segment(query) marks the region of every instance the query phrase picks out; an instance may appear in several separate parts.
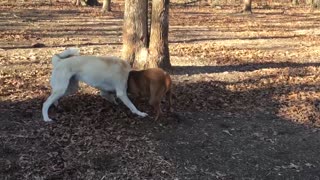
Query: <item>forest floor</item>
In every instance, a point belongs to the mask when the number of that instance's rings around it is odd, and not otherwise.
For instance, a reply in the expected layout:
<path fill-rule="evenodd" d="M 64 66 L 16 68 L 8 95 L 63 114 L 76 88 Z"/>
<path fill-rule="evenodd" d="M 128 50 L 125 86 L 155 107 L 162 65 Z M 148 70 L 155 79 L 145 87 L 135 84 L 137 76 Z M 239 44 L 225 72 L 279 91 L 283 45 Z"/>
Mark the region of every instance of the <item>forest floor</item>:
<path fill-rule="evenodd" d="M 78 94 L 62 98 L 60 110 L 50 109 L 50 116 L 56 119 L 55 123 L 46 123 L 41 120 L 41 106 L 50 93 L 49 80 L 52 67 L 51 62 L 52 55 L 61 51 L 67 47 L 78 46 L 81 50 L 81 54 L 92 55 L 110 55 L 121 56 L 123 6 L 115 6 L 112 13 L 100 14 L 100 8 L 85 8 L 71 7 L 65 3 L 52 6 L 0 6 L 0 179 L 193 179 L 320 179 L 320 118 L 320 11 L 310 11 L 307 7 L 272 6 L 268 9 L 255 7 L 251 15 L 238 14 L 238 8 L 225 6 L 215 8 L 207 7 L 171 7 L 170 12 L 170 48 L 172 68 L 170 72 L 174 81 L 176 98 L 174 105 L 175 113 L 166 112 L 167 104 L 163 103 L 164 115 L 159 122 L 154 121 L 152 111 L 146 103 L 135 104 L 140 110 L 148 112 L 150 116 L 142 119 L 135 116 L 123 105 L 113 106 L 101 98 L 94 89 L 84 85 Z"/>

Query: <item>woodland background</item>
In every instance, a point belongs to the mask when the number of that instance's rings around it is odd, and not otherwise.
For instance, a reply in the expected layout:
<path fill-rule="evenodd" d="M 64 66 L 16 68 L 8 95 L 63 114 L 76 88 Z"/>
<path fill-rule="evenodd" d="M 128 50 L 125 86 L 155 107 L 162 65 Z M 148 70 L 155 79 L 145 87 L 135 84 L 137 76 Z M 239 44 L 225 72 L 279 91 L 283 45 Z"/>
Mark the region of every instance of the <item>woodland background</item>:
<path fill-rule="evenodd" d="M 95 90 L 84 85 L 78 94 L 63 98 L 60 111 L 52 109 L 49 114 L 58 120 L 50 125 L 42 121 L 41 106 L 50 93 L 49 80 L 52 67 L 51 62 L 52 55 L 68 47 L 78 46 L 82 54 L 91 55 L 111 55 L 120 56 L 122 44 L 123 1 L 112 1 L 112 12 L 101 13 L 101 6 L 89 7 L 77 7 L 66 1 L 20 1 L 1 1 L 0 14 L 0 179 L 311 179 L 319 179 L 320 165 L 319 151 L 320 147 L 319 119 L 320 113 L 319 73 L 320 53 L 320 12 L 304 2 L 294 5 L 287 1 L 252 1 L 252 14 L 240 13 L 243 4 L 239 1 L 220 1 L 220 4 L 212 6 L 206 2 L 186 3 L 186 1 L 171 1 L 169 19 L 169 48 L 172 67 L 169 71 L 175 84 L 175 93 L 174 114 L 165 111 L 161 121 L 154 122 L 150 107 L 145 103 L 135 104 L 139 109 L 149 112 L 150 117 L 141 119 L 133 115 L 124 105 L 114 106 L 103 100 Z M 162 107 L 166 110 L 167 104 L 163 103 Z"/>

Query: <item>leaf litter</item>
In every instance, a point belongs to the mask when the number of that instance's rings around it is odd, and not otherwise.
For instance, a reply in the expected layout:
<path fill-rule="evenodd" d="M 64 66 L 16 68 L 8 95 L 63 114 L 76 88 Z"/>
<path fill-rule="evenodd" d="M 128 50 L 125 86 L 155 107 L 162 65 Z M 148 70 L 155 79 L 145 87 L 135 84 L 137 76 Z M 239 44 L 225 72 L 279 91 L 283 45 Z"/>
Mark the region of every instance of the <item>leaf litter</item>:
<path fill-rule="evenodd" d="M 64 47 L 79 46 L 82 54 L 93 55 L 113 55 L 120 56 L 121 28 L 123 5 L 116 4 L 114 12 L 101 15 L 98 8 L 79 8 L 62 5 L 46 6 L 30 6 L 26 9 L 15 6 L 1 6 L 3 25 L 0 34 L 0 65 L 0 98 L 1 102 L 0 129 L 0 177 L 18 179 L 201 179 L 216 178 L 220 179 L 245 178 L 317 177 L 320 159 L 318 155 L 319 143 L 319 82 L 319 39 L 318 34 L 300 30 L 306 26 L 316 28 L 320 23 L 314 19 L 319 18 L 317 13 L 306 13 L 304 8 L 297 7 L 287 10 L 285 14 L 274 13 L 279 9 L 257 9 L 254 15 L 238 15 L 233 8 L 217 9 L 206 7 L 172 8 L 170 18 L 170 50 L 173 67 L 170 71 L 175 84 L 174 90 L 177 97 L 174 104 L 175 113 L 171 114 L 166 111 L 167 104 L 163 103 L 164 116 L 160 122 L 154 122 L 152 117 L 141 119 L 133 115 L 123 105 L 113 106 L 99 97 L 95 89 L 82 85 L 79 93 L 63 98 L 58 109 L 52 108 L 49 113 L 56 119 L 56 123 L 48 124 L 41 121 L 41 105 L 50 92 L 49 82 L 52 54 L 62 51 Z M 138 107 L 152 115 L 151 109 L 146 102 L 139 103 L 134 99 Z M 289 18 L 298 18 L 293 21 Z"/>

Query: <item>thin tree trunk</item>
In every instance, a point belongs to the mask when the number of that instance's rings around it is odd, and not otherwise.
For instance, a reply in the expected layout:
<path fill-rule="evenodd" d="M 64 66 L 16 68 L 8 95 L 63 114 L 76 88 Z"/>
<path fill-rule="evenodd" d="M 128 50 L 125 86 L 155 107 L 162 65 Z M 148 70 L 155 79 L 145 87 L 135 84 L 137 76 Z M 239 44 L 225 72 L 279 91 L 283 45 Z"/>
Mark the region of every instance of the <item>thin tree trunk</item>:
<path fill-rule="evenodd" d="M 292 0 L 292 5 L 298 5 L 298 0 Z"/>
<path fill-rule="evenodd" d="M 168 44 L 168 40 L 169 20 L 169 0 L 153 0 L 152 4 L 151 25 L 150 41 L 149 52 L 150 52 L 148 61 L 147 66 L 148 68 L 155 67 L 169 68 L 171 67 L 170 60 Z"/>
<path fill-rule="evenodd" d="M 74 3 L 76 6 L 81 6 L 79 5 L 84 6 L 89 6 L 87 5 L 91 6 L 95 6 L 99 5 L 99 4 L 98 0 L 75 0 Z"/>
<path fill-rule="evenodd" d="M 76 6 L 80 6 L 81 4 L 80 5 L 80 0 L 75 0 L 74 3 Z"/>
<path fill-rule="evenodd" d="M 122 58 L 130 63 L 134 68 L 139 69 L 143 69 L 145 64 L 146 64 L 148 52 L 147 47 L 148 34 L 147 17 L 147 4 L 148 0 L 125 0 L 124 22 L 123 29 L 123 41 Z"/>
<path fill-rule="evenodd" d="M 250 13 L 251 15 L 252 11 L 252 7 L 251 9 L 252 1 L 253 0 L 244 0 L 244 4 L 242 12 L 245 13 Z"/>
<path fill-rule="evenodd" d="M 111 0 L 104 0 L 103 3 L 102 12 L 106 12 L 106 11 L 110 12 L 111 10 Z"/>
<path fill-rule="evenodd" d="M 312 0 L 312 8 L 320 8 L 320 0 Z"/>
<path fill-rule="evenodd" d="M 211 7 L 213 7 L 219 5 L 220 5 L 220 0 L 210 0 L 210 2 L 209 2 Z"/>
<path fill-rule="evenodd" d="M 98 6 L 99 4 L 98 0 L 87 0 L 87 5 L 92 6 Z"/>

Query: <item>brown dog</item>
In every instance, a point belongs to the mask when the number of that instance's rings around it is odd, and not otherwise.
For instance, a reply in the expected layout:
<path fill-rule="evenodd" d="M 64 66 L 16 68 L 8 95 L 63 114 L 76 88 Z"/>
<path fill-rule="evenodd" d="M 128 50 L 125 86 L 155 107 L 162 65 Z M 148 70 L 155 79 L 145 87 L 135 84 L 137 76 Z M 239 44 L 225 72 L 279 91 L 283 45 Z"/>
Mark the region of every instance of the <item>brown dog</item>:
<path fill-rule="evenodd" d="M 149 104 L 154 108 L 156 115 L 155 120 L 157 120 L 158 119 L 161 112 L 161 110 L 160 106 L 162 98 L 166 95 L 169 100 L 169 107 L 171 112 L 172 110 L 171 106 L 172 104 L 172 96 L 171 87 L 172 81 L 169 74 L 163 70 L 159 68 L 152 68 L 150 69 L 143 70 L 139 71 L 135 71 L 135 70 L 130 71 L 128 81 L 128 93 L 129 93 L 135 96 L 142 97 L 149 97 Z"/>

